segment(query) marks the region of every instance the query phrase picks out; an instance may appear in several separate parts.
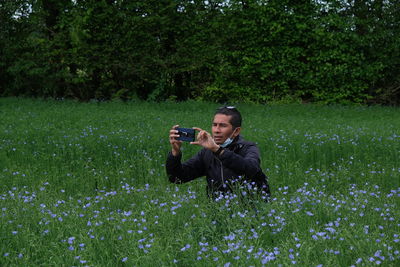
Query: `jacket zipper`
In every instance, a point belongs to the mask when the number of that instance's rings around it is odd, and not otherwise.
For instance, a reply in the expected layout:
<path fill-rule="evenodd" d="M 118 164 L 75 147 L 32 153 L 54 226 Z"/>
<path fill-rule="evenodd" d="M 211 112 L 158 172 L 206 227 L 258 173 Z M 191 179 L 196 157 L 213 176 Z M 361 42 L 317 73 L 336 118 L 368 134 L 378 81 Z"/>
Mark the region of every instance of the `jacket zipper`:
<path fill-rule="evenodd" d="M 219 161 L 221 169 L 220 167 L 220 169 L 222 184 L 223 187 L 225 183 L 224 179 L 223 166 L 223 165 L 221 160 L 217 158 L 218 162 Z"/>

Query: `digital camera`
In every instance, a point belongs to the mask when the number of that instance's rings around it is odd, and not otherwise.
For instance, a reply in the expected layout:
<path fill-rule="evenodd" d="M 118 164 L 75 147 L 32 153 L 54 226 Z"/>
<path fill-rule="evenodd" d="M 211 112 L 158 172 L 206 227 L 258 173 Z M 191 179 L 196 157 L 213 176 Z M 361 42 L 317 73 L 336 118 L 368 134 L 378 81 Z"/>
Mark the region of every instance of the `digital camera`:
<path fill-rule="evenodd" d="M 178 132 L 179 138 L 178 136 L 177 140 L 189 142 L 194 142 L 195 140 L 195 130 L 190 128 L 177 128 L 175 129 L 179 131 Z"/>

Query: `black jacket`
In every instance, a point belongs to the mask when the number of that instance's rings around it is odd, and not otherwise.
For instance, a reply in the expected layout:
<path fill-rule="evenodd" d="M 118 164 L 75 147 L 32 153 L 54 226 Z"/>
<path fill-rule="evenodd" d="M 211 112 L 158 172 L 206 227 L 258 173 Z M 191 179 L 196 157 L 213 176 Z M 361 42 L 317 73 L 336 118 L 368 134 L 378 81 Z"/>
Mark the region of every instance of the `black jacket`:
<path fill-rule="evenodd" d="M 246 141 L 239 135 L 225 150 L 220 156 L 216 156 L 212 151 L 204 148 L 186 162 L 181 163 L 181 154 L 175 157 L 170 152 L 167 158 L 166 165 L 166 169 L 170 182 L 175 183 L 186 183 L 199 177 L 206 176 L 207 180 L 207 191 L 210 197 L 214 191 L 228 192 L 232 190 L 232 185 L 237 181 L 243 182 L 245 180 L 251 183 L 257 187 L 258 191 L 262 193 L 268 199 L 270 192 L 266 175 L 261 171 L 260 162 L 259 151 L 257 147 L 254 143 Z"/>

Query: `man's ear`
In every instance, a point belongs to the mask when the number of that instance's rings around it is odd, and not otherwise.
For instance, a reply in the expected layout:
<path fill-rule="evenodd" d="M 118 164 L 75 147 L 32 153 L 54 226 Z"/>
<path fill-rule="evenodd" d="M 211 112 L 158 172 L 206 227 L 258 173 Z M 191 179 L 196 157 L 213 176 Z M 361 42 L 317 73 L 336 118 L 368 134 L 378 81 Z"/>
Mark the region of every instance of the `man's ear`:
<path fill-rule="evenodd" d="M 241 128 L 242 127 L 236 127 L 233 133 L 233 138 L 234 138 L 240 134 Z"/>

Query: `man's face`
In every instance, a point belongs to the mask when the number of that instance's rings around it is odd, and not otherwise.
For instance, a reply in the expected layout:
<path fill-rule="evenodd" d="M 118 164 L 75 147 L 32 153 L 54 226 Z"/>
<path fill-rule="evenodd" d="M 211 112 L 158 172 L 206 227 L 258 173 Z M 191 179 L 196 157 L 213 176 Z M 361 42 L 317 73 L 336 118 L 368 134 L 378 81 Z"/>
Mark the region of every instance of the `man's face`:
<path fill-rule="evenodd" d="M 215 142 L 215 143 L 219 145 L 224 143 L 225 140 L 230 137 L 233 138 L 238 134 L 239 127 L 237 128 L 238 130 L 234 131 L 233 128 L 232 124 L 230 122 L 231 116 L 226 115 L 222 114 L 216 114 L 214 117 L 212 125 L 212 135 Z"/>

